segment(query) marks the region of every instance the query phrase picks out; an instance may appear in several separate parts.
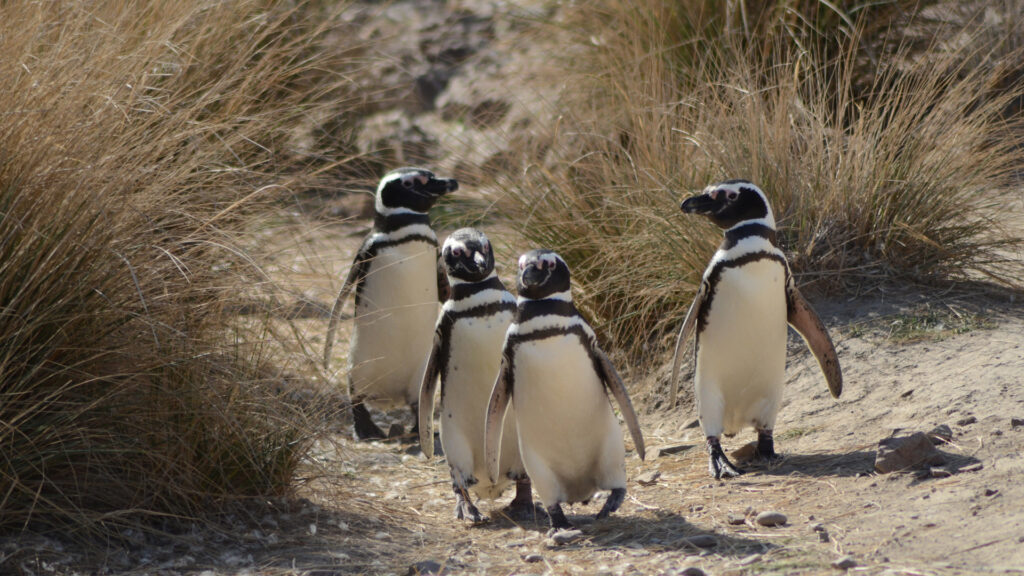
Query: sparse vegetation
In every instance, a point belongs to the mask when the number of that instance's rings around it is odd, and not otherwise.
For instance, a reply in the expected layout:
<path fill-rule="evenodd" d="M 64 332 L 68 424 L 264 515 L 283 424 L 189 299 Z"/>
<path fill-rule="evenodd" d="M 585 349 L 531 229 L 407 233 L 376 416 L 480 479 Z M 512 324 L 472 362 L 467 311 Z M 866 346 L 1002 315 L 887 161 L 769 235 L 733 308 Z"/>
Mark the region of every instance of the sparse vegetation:
<path fill-rule="evenodd" d="M 273 0 L 216 2 L 166 1 L 136 3 L 113 0 L 96 2 L 10 3 L 0 7 L 0 221 L 0 455 L 0 531 L 57 528 L 63 533 L 114 528 L 147 519 L 203 516 L 226 498 L 286 494 L 308 446 L 306 415 L 279 399 L 263 346 L 231 328 L 237 295 L 260 290 L 260 274 L 251 257 L 239 249 L 239 239 L 279 197 L 290 171 L 304 163 L 317 142 L 295 143 L 296 127 L 344 101 L 344 54 L 319 45 L 327 30 L 321 15 L 300 4 Z"/>
<path fill-rule="evenodd" d="M 542 140 L 548 155 L 538 162 L 536 149 L 524 153 L 523 171 L 501 184 L 510 191 L 499 207 L 532 243 L 560 247 L 575 273 L 584 306 L 619 348 L 656 351 L 666 328 L 677 325 L 720 234 L 705 223 L 678 213 L 681 196 L 715 181 L 741 176 L 759 184 L 771 197 L 783 244 L 802 283 L 815 282 L 823 288 L 855 291 L 862 283 L 894 278 L 931 282 L 983 277 L 1019 286 L 1022 266 L 1005 251 L 1022 243 L 1021 233 L 1001 220 L 1003 205 L 1020 169 L 1021 116 L 1009 114 L 1022 92 L 1004 41 L 992 42 L 969 27 L 957 32 L 971 40 L 952 47 L 934 37 L 927 55 L 901 47 L 899 40 L 863 36 L 854 14 L 824 9 L 825 3 L 781 3 L 738 26 L 735 10 L 747 3 L 623 3 L 611 1 L 581 8 L 571 27 L 581 40 L 568 53 L 573 62 L 572 90 L 561 104 L 558 126 Z M 892 3 L 889 18 L 911 18 Z M 886 59 L 866 65 L 876 51 L 885 50 Z M 746 33 L 757 23 L 756 43 Z M 654 334 L 654 343 L 637 335 Z"/>

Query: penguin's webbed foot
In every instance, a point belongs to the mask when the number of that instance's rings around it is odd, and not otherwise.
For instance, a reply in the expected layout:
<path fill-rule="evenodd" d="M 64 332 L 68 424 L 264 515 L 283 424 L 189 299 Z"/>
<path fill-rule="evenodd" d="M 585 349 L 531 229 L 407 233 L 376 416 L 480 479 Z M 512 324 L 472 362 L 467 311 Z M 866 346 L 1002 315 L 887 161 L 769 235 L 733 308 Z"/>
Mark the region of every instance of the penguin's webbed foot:
<path fill-rule="evenodd" d="M 530 480 L 527 478 L 516 480 L 516 494 L 514 498 L 507 506 L 502 509 L 502 514 L 506 516 L 511 520 L 519 522 L 534 521 L 547 515 L 544 509 L 533 502 L 532 497 L 532 489 Z"/>
<path fill-rule="evenodd" d="M 360 400 L 353 403 L 351 409 L 355 434 L 358 440 L 384 439 L 388 436 L 374 423 L 365 404 Z"/>
<path fill-rule="evenodd" d="M 624 500 L 626 493 L 626 488 L 613 488 L 604 505 L 595 518 L 600 519 L 608 517 L 612 513 L 618 510 Z"/>
<path fill-rule="evenodd" d="M 570 530 L 576 527 L 566 518 L 560 504 L 556 504 L 547 507 L 547 511 L 550 521 L 551 530 L 549 530 L 549 534 L 561 530 Z"/>
<path fill-rule="evenodd" d="M 465 491 L 456 487 L 454 491 L 456 496 L 455 515 L 457 520 L 468 520 L 475 525 L 483 524 L 489 521 L 487 517 L 481 513 L 477 507 L 472 503 Z"/>
<path fill-rule="evenodd" d="M 746 472 L 737 467 L 729 461 L 721 447 L 719 440 L 716 436 L 708 436 L 706 441 L 709 454 L 709 473 L 716 479 L 720 479 L 723 477 L 736 477 Z"/>
<path fill-rule="evenodd" d="M 758 438 L 755 453 L 756 458 L 769 464 L 774 464 L 781 461 L 784 457 L 774 452 L 773 431 L 769 429 L 757 429 Z"/>

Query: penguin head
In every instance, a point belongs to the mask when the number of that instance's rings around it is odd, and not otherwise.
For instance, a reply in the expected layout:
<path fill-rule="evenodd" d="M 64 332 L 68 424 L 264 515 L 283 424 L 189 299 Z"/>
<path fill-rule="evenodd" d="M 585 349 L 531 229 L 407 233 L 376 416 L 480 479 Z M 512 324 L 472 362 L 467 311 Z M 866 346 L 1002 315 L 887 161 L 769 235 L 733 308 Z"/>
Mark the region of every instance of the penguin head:
<path fill-rule="evenodd" d="M 478 282 L 485 279 L 493 273 L 495 264 L 492 247 L 487 237 L 481 232 L 473 228 L 462 228 L 452 233 L 446 240 L 442 248 L 442 259 L 448 276 L 453 279 L 466 282 Z"/>
<path fill-rule="evenodd" d="M 443 194 L 459 189 L 456 179 L 440 179 L 426 169 L 405 167 L 391 171 L 382 178 L 376 191 L 376 213 L 383 215 L 412 212 L 425 214 Z"/>
<path fill-rule="evenodd" d="M 558 295 L 566 299 L 570 291 L 570 274 L 568 266 L 558 254 L 550 250 L 538 249 L 526 253 L 521 256 L 518 263 L 519 271 L 517 279 L 517 292 L 520 297 L 531 299 L 543 299 Z"/>
<path fill-rule="evenodd" d="M 701 194 L 685 199 L 680 206 L 684 213 L 704 215 L 720 228 L 727 229 L 744 222 L 757 221 L 773 229 L 775 225 L 773 214 L 765 194 L 757 186 L 746 180 L 730 180 L 708 186 Z"/>

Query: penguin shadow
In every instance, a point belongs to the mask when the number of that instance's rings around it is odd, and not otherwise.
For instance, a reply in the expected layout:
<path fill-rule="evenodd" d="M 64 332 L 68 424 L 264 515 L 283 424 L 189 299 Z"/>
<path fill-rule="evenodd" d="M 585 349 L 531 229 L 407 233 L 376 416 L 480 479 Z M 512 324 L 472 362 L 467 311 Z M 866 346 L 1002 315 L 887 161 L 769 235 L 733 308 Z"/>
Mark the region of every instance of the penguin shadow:
<path fill-rule="evenodd" d="M 736 458 L 737 464 L 749 472 L 754 472 L 771 476 L 786 476 L 797 474 L 818 478 L 829 477 L 854 477 L 874 473 L 875 450 L 860 450 L 838 453 L 823 453 L 803 454 L 786 452 L 780 453 L 781 459 L 771 462 L 744 457 L 741 449 L 733 453 L 741 452 Z"/>
<path fill-rule="evenodd" d="M 619 550 L 624 551 L 642 549 L 655 553 L 683 552 L 689 555 L 697 555 L 706 550 L 720 556 L 741 558 L 757 553 L 764 553 L 779 546 L 764 541 L 721 532 L 708 531 L 686 521 L 684 516 L 670 510 L 656 510 L 642 516 L 624 514 L 611 516 L 601 520 L 595 520 L 592 515 L 588 517 L 566 516 L 584 533 L 580 539 L 562 547 L 597 548 L 604 550 Z"/>

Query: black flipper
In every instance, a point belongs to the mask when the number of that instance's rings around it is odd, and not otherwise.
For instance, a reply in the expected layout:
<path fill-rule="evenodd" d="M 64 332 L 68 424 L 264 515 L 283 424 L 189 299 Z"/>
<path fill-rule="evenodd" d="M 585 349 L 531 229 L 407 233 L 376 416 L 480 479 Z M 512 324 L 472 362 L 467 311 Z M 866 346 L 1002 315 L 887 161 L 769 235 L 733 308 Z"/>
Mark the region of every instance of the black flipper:
<path fill-rule="evenodd" d="M 358 300 L 358 293 L 367 275 L 370 263 L 375 254 L 370 241 L 371 236 L 366 239 L 356 255 L 350 268 L 344 284 L 331 310 L 326 336 L 323 361 L 325 370 L 329 369 L 332 350 L 337 327 L 346 299 L 353 289 L 356 291 Z"/>

